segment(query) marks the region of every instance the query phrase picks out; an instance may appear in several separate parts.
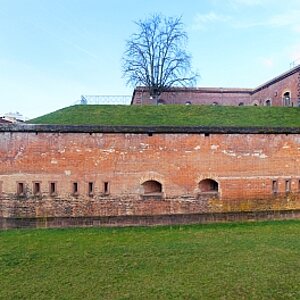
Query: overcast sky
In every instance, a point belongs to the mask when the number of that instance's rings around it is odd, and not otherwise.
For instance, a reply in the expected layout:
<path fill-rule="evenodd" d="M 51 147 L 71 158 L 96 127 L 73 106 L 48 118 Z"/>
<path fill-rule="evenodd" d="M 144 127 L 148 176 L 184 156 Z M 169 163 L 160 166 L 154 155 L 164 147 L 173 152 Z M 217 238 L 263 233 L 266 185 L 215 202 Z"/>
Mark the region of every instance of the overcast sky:
<path fill-rule="evenodd" d="M 136 29 L 134 21 L 145 18 L 154 13 L 161 13 L 167 16 L 182 16 L 189 38 L 188 50 L 191 54 L 193 67 L 202 75 L 197 86 L 236 87 L 255 87 L 289 69 L 290 63 L 300 57 L 300 0 L 283 1 L 279 0 L 169 0 L 17 0 L 0 0 L 0 114 L 19 111 L 24 115 L 31 118 L 71 105 L 83 94 L 115 95 L 132 94 L 132 87 L 127 87 L 121 73 L 121 59 L 125 46 L 125 42 Z"/>

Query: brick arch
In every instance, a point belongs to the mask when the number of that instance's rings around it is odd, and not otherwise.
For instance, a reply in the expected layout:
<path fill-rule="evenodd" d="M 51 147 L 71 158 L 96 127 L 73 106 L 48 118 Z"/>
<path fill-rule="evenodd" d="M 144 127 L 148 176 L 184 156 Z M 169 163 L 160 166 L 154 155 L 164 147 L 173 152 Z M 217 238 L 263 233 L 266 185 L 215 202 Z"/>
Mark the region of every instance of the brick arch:
<path fill-rule="evenodd" d="M 143 194 L 143 184 L 148 181 L 155 181 L 159 182 L 162 186 L 162 191 L 164 194 L 165 190 L 165 180 L 164 176 L 156 172 L 152 171 L 148 172 L 143 173 L 139 180 L 139 190 L 140 194 Z"/>
<path fill-rule="evenodd" d="M 288 90 L 284 90 L 282 94 L 282 105 L 285 106 L 291 106 L 292 100 L 291 91 L 287 89 Z"/>
<path fill-rule="evenodd" d="M 159 181 L 153 180 L 149 180 L 142 183 L 143 190 L 143 194 L 147 194 L 162 193 L 162 185 Z"/>
<path fill-rule="evenodd" d="M 215 180 L 210 178 L 206 178 L 202 180 L 198 183 L 199 191 L 202 192 L 219 192 L 219 183 Z"/>
<path fill-rule="evenodd" d="M 265 100 L 264 103 L 265 106 L 272 106 L 272 99 L 269 98 Z"/>

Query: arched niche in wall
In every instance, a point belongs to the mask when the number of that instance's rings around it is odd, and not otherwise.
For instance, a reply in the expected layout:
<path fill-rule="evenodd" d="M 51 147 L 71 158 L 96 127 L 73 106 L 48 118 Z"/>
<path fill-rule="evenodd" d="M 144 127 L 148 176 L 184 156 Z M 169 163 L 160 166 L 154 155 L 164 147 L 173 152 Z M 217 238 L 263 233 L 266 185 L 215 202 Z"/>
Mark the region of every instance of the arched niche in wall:
<path fill-rule="evenodd" d="M 142 183 L 142 191 L 141 198 L 145 200 L 148 199 L 152 199 L 159 200 L 163 198 L 163 196 L 162 189 L 163 191 L 162 185 L 161 183 L 155 180 L 148 180 Z"/>
<path fill-rule="evenodd" d="M 206 201 L 210 199 L 219 199 L 220 195 L 219 190 L 219 186 L 218 182 L 210 178 L 207 178 L 202 180 L 198 183 L 198 187 L 197 198 L 199 200 Z"/>
<path fill-rule="evenodd" d="M 219 189 L 219 185 L 218 182 L 212 179 L 206 178 L 208 179 L 201 180 L 199 183 L 199 189 L 200 193 L 218 193 Z"/>

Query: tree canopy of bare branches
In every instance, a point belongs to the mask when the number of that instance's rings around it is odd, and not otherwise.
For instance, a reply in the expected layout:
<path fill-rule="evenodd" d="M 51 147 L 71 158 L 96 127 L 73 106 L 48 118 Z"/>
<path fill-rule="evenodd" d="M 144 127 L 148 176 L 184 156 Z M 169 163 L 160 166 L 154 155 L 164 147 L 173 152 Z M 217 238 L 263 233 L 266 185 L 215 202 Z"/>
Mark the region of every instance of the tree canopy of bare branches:
<path fill-rule="evenodd" d="M 198 75 L 191 71 L 191 58 L 185 50 L 186 44 L 188 39 L 187 34 L 184 30 L 182 21 L 180 17 L 168 18 L 158 15 L 154 15 L 148 19 L 135 22 L 138 27 L 138 32 L 133 34 L 126 44 L 126 48 L 123 59 L 123 76 L 127 79 L 127 83 L 135 86 L 139 85 L 146 86 L 149 90 L 151 96 L 157 99 L 161 92 L 173 86 L 190 86 L 195 85 Z"/>

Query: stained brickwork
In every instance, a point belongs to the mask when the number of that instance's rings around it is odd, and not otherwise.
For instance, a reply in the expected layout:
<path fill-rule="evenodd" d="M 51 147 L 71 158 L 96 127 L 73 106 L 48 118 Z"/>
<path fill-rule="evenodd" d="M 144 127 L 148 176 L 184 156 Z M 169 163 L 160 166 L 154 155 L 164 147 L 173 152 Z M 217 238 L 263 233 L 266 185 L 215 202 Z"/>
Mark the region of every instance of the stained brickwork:
<path fill-rule="evenodd" d="M 228 88 L 172 88 L 162 93 L 159 98 L 158 104 L 192 104 L 215 105 L 231 105 L 235 106 L 242 105 L 257 105 L 286 106 L 299 106 L 300 104 L 300 66 L 298 66 L 293 69 L 286 72 L 254 89 Z M 132 104 L 137 105 L 153 105 L 157 104 L 157 99 L 151 99 L 146 88 L 139 87 L 134 90 L 132 100 Z M 289 94 L 290 100 L 288 105 L 283 101 L 285 92 Z"/>
<path fill-rule="evenodd" d="M 181 128 L 181 133 L 152 130 L 153 134 L 143 133 L 107 132 L 77 129 L 72 132 L 64 131 L 64 127 L 49 127 L 49 132 L 32 128 L 28 130 L 0 130 L 0 217 L 36 217 L 131 216 L 163 215 L 201 213 L 217 213 L 270 210 L 293 210 L 300 209 L 300 133 L 258 133 L 249 129 L 247 133 L 226 133 L 226 129 L 220 129 L 220 133 L 187 133 Z"/>

